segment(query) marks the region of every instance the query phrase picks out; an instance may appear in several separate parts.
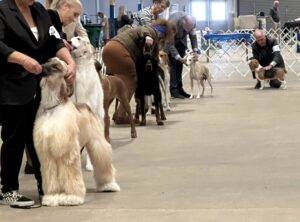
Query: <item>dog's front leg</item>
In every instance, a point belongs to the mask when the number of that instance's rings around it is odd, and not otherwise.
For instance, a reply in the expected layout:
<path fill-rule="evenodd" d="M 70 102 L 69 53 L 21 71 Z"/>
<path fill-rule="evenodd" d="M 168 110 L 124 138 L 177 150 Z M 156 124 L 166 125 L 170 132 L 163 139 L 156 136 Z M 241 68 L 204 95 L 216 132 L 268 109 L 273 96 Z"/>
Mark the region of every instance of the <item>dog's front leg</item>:
<path fill-rule="evenodd" d="M 163 118 L 165 120 L 166 118 L 164 114 L 164 113 L 161 102 L 161 96 L 160 91 L 157 90 L 156 92 L 158 93 L 154 94 L 155 111 L 157 125 L 164 125 L 164 123 L 162 121 Z"/>
<path fill-rule="evenodd" d="M 204 79 L 202 76 L 200 80 L 200 84 L 202 87 L 202 92 L 200 96 L 200 97 L 204 97 L 205 86 L 204 83 Z M 200 91 L 200 86 L 199 88 L 199 93 Z M 199 98 L 198 96 L 197 98 Z"/>
<path fill-rule="evenodd" d="M 192 77 L 190 77 L 190 82 L 191 90 L 190 99 L 193 99 L 194 98 L 193 91 L 194 85 L 193 81 L 194 81 Z M 191 74 L 190 73 L 190 75 L 191 75 Z"/>
<path fill-rule="evenodd" d="M 145 102 L 145 96 L 143 95 L 144 96 L 140 96 L 140 106 L 141 114 L 142 118 L 140 124 L 141 126 L 145 126 L 146 124 L 146 117 Z"/>
<path fill-rule="evenodd" d="M 135 120 L 134 119 L 135 123 L 139 123 L 140 122 L 139 119 L 139 115 L 141 112 L 141 107 L 140 100 L 137 96 L 137 93 L 135 96 L 136 105 Z"/>
<path fill-rule="evenodd" d="M 259 80 L 261 84 L 260 90 L 263 90 L 265 86 L 265 84 L 267 80 Z"/>

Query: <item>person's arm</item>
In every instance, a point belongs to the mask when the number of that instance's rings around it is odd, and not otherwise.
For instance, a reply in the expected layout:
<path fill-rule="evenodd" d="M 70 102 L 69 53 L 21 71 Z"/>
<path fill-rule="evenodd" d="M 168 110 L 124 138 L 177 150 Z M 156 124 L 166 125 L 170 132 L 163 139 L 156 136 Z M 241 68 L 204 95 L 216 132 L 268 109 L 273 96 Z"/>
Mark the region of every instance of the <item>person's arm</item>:
<path fill-rule="evenodd" d="M 276 66 L 278 64 L 282 64 L 283 62 L 283 58 L 281 54 L 280 48 L 276 40 L 273 41 L 275 42 L 271 45 L 272 49 L 273 58 L 269 65 L 268 65 L 265 67 L 264 68 L 265 70 L 269 70 Z"/>
<path fill-rule="evenodd" d="M 7 60 L 10 63 L 15 63 L 20 65 L 24 67 L 24 69 L 28 71 L 29 73 L 36 74 L 36 75 L 41 73 L 42 71 L 42 66 L 36 60 L 29 56 L 23 53 L 16 51 L 14 51 L 8 55 Z"/>
<path fill-rule="evenodd" d="M 194 27 L 193 30 L 188 34 L 191 41 L 191 45 L 193 50 L 193 52 L 197 52 L 198 50 L 198 44 L 197 39 L 196 30 Z"/>

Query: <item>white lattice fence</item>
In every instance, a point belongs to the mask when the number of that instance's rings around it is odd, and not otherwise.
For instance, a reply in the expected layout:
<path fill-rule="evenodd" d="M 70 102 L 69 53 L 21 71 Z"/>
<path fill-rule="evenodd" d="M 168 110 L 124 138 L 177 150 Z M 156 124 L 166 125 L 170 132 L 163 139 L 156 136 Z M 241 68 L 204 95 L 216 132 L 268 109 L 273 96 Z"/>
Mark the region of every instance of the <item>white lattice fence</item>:
<path fill-rule="evenodd" d="M 251 45 L 245 41 L 236 39 L 232 40 L 220 41 L 206 41 L 201 33 L 197 31 L 198 42 L 201 49 L 201 54 L 199 58 L 200 61 L 206 64 L 213 74 L 214 75 L 224 75 L 227 79 L 234 75 L 239 75 L 245 77 L 251 73 L 248 66 L 247 59 L 251 57 L 252 55 Z M 300 54 L 296 52 L 297 44 L 297 32 L 300 30 L 296 29 L 291 30 L 289 29 L 280 29 L 276 30 L 270 29 L 266 34 L 277 39 L 279 43 L 281 48 L 281 52 L 285 62 L 288 73 L 294 74 L 298 76 L 300 75 Z M 251 38 L 254 39 L 252 35 L 253 30 L 243 30 L 243 32 L 247 32 L 251 34 Z M 227 30 L 226 34 L 233 33 Z M 185 71 L 189 71 L 187 67 Z M 186 75 L 186 72 L 183 74 Z"/>

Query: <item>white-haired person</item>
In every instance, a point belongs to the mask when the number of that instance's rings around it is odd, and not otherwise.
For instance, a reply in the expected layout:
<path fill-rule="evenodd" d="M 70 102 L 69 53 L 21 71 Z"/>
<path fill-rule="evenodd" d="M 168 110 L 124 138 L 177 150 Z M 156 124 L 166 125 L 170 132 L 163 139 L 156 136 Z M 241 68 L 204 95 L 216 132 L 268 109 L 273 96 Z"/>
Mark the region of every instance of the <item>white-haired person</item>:
<path fill-rule="evenodd" d="M 1 149 L 1 183 L 0 204 L 13 205 L 24 207 L 33 205 L 34 201 L 19 193 L 19 176 L 25 145 L 26 145 L 32 161 L 35 172 L 35 177 L 38 183 L 39 192 L 42 196 L 42 180 L 40 170 L 40 165 L 33 142 L 33 127 L 36 114 L 40 102 L 41 94 L 39 83 L 41 78 L 42 66 L 50 57 L 56 56 L 65 61 L 68 65 L 68 72 L 65 79 L 70 85 L 74 81 L 76 69 L 76 65 L 69 52 L 53 27 L 52 22 L 47 11 L 42 4 L 34 0 L 2 0 L 0 6 L 0 62 L 1 66 L 0 73 L 0 115 L 2 126 L 1 138 L 3 142 Z"/>
<path fill-rule="evenodd" d="M 84 38 L 89 41 L 89 38 L 87 33 L 85 29 L 81 24 L 79 16 L 83 9 L 82 3 L 78 0 L 46 0 L 46 8 L 54 10 L 58 12 L 61 21 L 62 27 L 63 25 L 62 30 L 65 35 L 65 39 L 70 42 L 71 38 L 75 36 L 75 34 Z M 65 41 L 66 46 L 70 49 L 73 47 L 66 42 Z"/>
<path fill-rule="evenodd" d="M 279 2 L 280 1 L 276 0 L 273 2 L 273 6 L 270 10 L 270 18 L 272 22 L 272 28 L 276 31 L 279 27 L 280 29 L 280 19 L 279 6 Z"/>

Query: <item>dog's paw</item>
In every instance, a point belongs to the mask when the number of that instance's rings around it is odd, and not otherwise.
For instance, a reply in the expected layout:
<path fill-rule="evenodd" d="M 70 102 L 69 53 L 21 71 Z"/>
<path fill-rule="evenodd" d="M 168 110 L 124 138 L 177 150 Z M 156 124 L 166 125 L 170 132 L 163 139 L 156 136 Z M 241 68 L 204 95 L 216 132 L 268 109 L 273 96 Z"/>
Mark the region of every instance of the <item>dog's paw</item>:
<path fill-rule="evenodd" d="M 87 172 L 88 171 L 90 172 L 93 171 L 93 166 L 90 164 L 86 164 L 85 168 Z"/>
<path fill-rule="evenodd" d="M 58 201 L 60 206 L 75 206 L 82 205 L 84 202 L 84 198 L 80 197 L 81 196 L 71 195 L 67 195 L 64 194 L 60 195 L 60 196 Z"/>
<path fill-rule="evenodd" d="M 115 182 L 110 182 L 112 183 L 108 183 L 104 184 L 97 189 L 98 192 L 117 192 L 121 190 L 119 185 Z"/>
<path fill-rule="evenodd" d="M 57 206 L 59 205 L 58 196 L 59 195 L 44 195 L 42 198 L 42 205 L 45 206 L 50 206 L 52 207 Z"/>
<path fill-rule="evenodd" d="M 135 130 L 131 132 L 131 138 L 137 138 L 137 134 L 136 130 Z"/>

